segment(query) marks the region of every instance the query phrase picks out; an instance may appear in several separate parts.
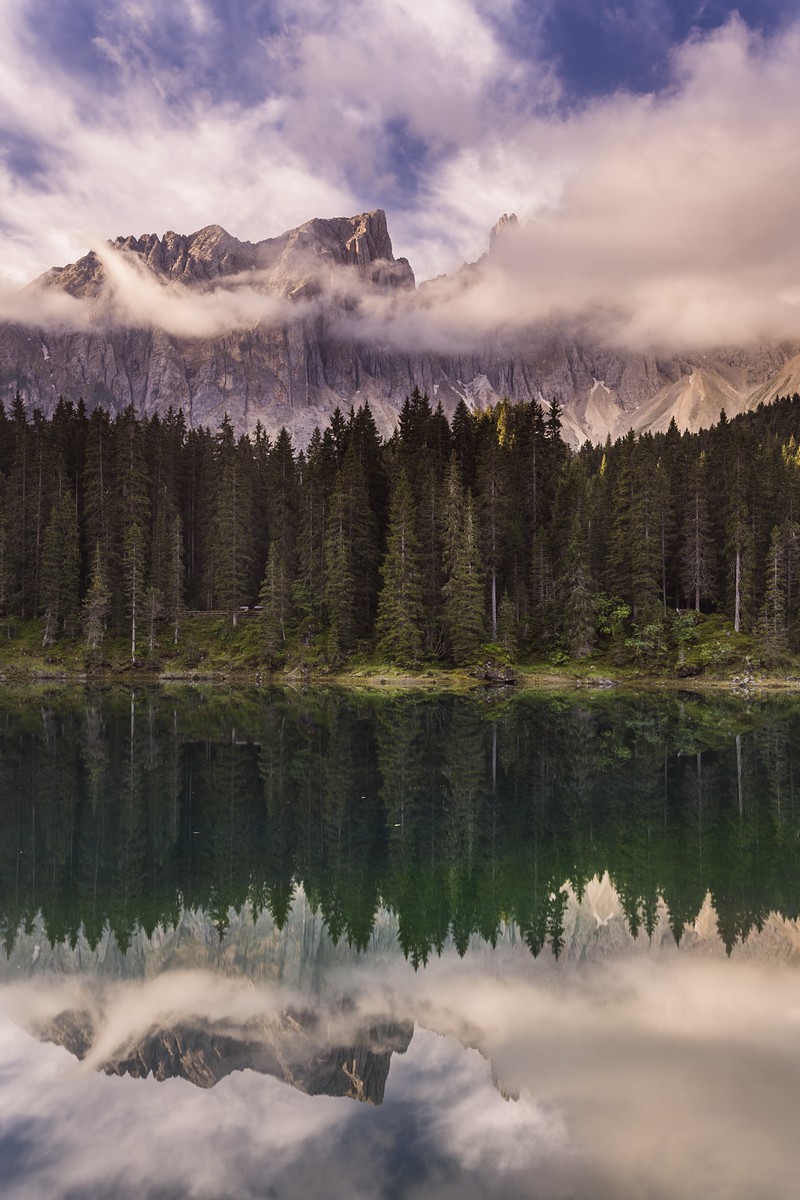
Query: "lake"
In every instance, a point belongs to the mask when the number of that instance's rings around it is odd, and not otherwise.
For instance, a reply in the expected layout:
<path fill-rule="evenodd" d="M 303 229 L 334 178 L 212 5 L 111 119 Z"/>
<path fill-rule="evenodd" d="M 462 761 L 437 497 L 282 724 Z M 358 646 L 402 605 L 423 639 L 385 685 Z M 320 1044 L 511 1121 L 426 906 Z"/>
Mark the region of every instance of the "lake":
<path fill-rule="evenodd" d="M 705 697 L 693 693 L 508 695 L 490 690 L 467 697 L 183 689 L 9 691 L 0 698 L 0 1189 L 11 1200 L 86 1197 L 535 1197 L 576 1200 L 795 1197 L 800 1193 L 796 1122 L 800 1088 L 800 699 Z"/>

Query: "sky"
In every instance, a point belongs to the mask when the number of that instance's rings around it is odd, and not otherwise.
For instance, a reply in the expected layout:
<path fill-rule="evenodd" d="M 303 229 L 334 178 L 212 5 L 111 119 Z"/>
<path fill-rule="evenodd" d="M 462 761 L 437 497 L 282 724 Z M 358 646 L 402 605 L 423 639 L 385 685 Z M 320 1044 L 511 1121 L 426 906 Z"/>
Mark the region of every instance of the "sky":
<path fill-rule="evenodd" d="M 450 272 L 486 251 L 489 229 L 503 212 L 520 215 L 520 241 L 487 291 L 458 318 L 482 324 L 488 309 L 528 319 L 604 310 L 605 335 L 638 344 L 790 334 L 798 328 L 800 247 L 795 236 L 795 198 L 800 188 L 800 18 L 791 0 L 533 0 L 173 0 L 8 0 L 0 9 L 0 283 L 16 288 L 48 267 L 72 261 L 100 239 L 170 230 L 186 233 L 216 222 L 241 239 L 259 241 L 310 219 L 385 208 L 396 254 L 408 256 L 419 280 Z"/>

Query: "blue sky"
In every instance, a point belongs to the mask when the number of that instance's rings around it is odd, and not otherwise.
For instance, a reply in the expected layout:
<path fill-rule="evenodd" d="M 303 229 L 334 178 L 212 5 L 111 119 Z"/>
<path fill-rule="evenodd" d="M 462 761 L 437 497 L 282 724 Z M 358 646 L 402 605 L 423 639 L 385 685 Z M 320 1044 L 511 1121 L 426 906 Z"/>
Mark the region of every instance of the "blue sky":
<path fill-rule="evenodd" d="M 396 252 L 408 255 L 420 279 L 448 270 L 484 252 L 489 228 L 504 210 L 550 225 L 542 261 L 568 237 L 590 266 L 599 247 L 602 270 L 641 257 L 642 244 L 672 227 L 676 244 L 710 237 L 712 266 L 725 274 L 727 224 L 707 217 L 708 200 L 732 192 L 735 229 L 753 224 L 744 241 L 754 245 L 766 211 L 776 234 L 766 260 L 785 254 L 778 241 L 794 228 L 769 191 L 798 188 L 800 157 L 793 148 L 800 109 L 800 38 L 795 0 L 547 0 L 174 0 L 11 0 L 0 12 L 3 57 L 0 80 L 0 277 L 19 284 L 47 266 L 77 258 L 92 238 L 223 225 L 236 236 L 256 241 L 315 216 L 344 215 L 380 206 L 387 210 Z M 687 187 L 679 192 L 653 148 L 661 145 Z M 653 218 L 632 246 L 628 225 L 640 225 L 645 209 Z M 741 172 L 751 172 L 763 182 L 741 196 Z M 626 190 L 613 182 L 633 172 Z"/>

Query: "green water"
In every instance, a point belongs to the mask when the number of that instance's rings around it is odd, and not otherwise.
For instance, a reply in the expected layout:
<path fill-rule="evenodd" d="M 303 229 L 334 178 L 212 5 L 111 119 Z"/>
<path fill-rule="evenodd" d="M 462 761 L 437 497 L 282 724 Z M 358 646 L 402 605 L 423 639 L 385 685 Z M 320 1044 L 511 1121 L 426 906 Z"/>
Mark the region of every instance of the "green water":
<path fill-rule="evenodd" d="M 662 900 L 677 940 L 711 893 L 722 940 L 730 948 L 773 912 L 796 918 L 800 894 L 800 706 L 797 702 L 717 702 L 696 697 L 521 698 L 498 705 L 489 699 L 437 698 L 369 699 L 348 694 L 214 693 L 154 691 L 4 699 L 0 729 L 0 922 L 7 951 L 20 930 L 41 912 L 49 941 L 75 941 L 81 932 L 93 947 L 108 926 L 124 950 L 134 932 L 174 924 L 183 909 L 202 909 L 223 932 L 232 910 L 267 911 L 282 928 L 299 886 L 333 938 L 365 949 L 381 906 L 396 915 L 403 952 L 419 965 L 451 939 L 463 951 L 474 934 L 492 943 L 503 923 L 512 922 L 533 954 L 562 947 L 567 882 L 579 897 L 591 878 L 609 872 L 631 932 L 652 932 Z"/>

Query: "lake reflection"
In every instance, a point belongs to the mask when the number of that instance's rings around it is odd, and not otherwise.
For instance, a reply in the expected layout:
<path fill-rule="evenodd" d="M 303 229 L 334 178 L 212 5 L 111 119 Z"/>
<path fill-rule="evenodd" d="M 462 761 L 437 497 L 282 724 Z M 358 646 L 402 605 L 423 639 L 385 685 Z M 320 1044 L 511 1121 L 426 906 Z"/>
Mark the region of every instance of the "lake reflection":
<path fill-rule="evenodd" d="M 186 692 L 5 700 L 0 733 L 0 910 L 6 954 L 0 970 L 0 1181 L 4 1196 L 296 1196 L 790 1197 L 800 1190 L 794 1114 L 800 1095 L 800 931 L 797 924 L 800 818 L 794 788 L 800 709 L 794 702 L 711 703 L 694 696 L 472 700 Z"/>

